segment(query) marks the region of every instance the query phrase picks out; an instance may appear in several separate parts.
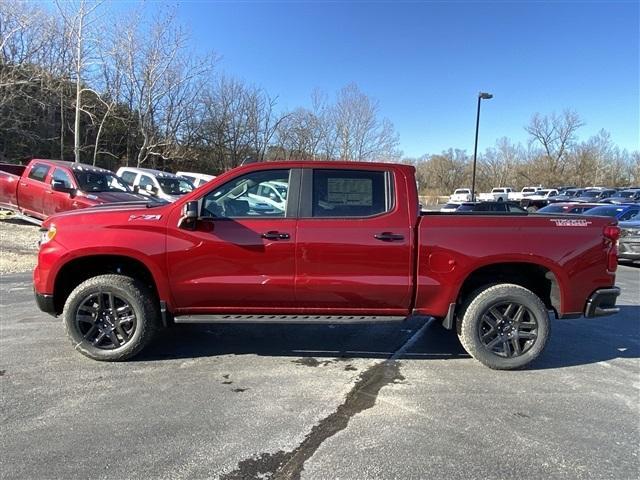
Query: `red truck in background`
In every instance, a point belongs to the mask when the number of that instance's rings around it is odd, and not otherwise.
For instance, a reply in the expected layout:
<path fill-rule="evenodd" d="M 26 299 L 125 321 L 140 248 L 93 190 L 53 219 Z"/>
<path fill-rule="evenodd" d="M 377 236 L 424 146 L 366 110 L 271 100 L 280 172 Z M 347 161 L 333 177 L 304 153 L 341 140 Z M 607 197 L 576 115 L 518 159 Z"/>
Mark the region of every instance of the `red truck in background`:
<path fill-rule="evenodd" d="M 38 261 L 34 274 L 35 298 L 41 310 L 62 317 L 74 348 L 93 359 L 110 361 L 131 358 L 149 343 L 157 329 L 175 323 L 200 322 L 368 322 L 402 320 L 412 315 L 430 315 L 457 332 L 466 351 L 490 368 L 511 369 L 527 365 L 543 351 L 550 333 L 550 312 L 558 318 L 590 317 L 617 313 L 615 302 L 620 290 L 614 287 L 619 229 L 611 218 L 599 217 L 529 215 L 525 213 L 477 214 L 420 213 L 413 166 L 346 162 L 270 162 L 247 165 L 227 172 L 172 204 L 108 205 L 55 215 L 44 222 Z M 286 208 L 267 210 L 252 206 L 265 185 L 285 185 Z"/>
<path fill-rule="evenodd" d="M 51 215 L 65 211 L 108 203 L 144 200 L 143 197 L 132 192 L 124 182 L 113 173 L 107 170 L 83 164 L 55 160 L 33 159 L 26 166 L 10 164 L 0 164 L 0 208 L 15 211 L 27 220 L 38 223 Z"/>

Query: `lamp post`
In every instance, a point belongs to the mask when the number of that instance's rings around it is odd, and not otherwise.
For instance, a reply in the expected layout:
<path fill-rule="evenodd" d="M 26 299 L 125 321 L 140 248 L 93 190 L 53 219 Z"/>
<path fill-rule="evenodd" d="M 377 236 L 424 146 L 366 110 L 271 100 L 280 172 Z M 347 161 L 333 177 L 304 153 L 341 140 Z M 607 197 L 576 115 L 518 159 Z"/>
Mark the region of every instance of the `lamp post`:
<path fill-rule="evenodd" d="M 472 185 L 471 194 L 471 202 L 475 201 L 475 193 L 476 171 L 477 154 L 478 136 L 479 130 L 480 110 L 481 100 L 487 100 L 493 98 L 493 95 L 485 92 L 479 92 L 478 96 L 477 111 L 477 116 L 475 136 L 474 152 L 473 161 Z"/>

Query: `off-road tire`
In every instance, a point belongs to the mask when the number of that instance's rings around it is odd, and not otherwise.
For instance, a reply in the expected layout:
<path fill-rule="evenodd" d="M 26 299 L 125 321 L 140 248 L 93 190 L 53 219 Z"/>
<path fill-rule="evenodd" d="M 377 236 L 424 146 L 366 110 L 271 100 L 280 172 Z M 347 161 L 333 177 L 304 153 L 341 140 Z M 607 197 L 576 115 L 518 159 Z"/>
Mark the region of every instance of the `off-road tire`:
<path fill-rule="evenodd" d="M 487 286 L 477 290 L 470 295 L 464 305 L 458 318 L 457 330 L 460 341 L 467 352 L 474 358 L 489 368 L 500 370 L 506 370 L 522 368 L 537 358 L 545 348 L 550 334 L 550 323 L 548 310 L 538 296 L 529 290 L 519 285 L 505 283 Z M 483 317 L 491 308 L 506 303 L 511 303 L 524 306 L 528 317 L 533 316 L 537 325 L 536 332 L 537 336 L 531 345 L 519 355 L 508 358 L 499 355 L 489 350 L 481 340 L 480 328 Z"/>
<path fill-rule="evenodd" d="M 66 332 L 75 349 L 84 355 L 95 360 L 104 361 L 122 361 L 132 358 L 151 342 L 159 327 L 159 311 L 157 299 L 153 292 L 140 281 L 123 275 L 109 274 L 90 278 L 79 285 L 74 289 L 66 300 L 63 312 L 63 321 Z M 128 341 L 118 348 L 106 349 L 97 347 L 85 338 L 79 328 L 76 319 L 76 313 L 81 304 L 92 295 L 111 293 L 126 301 L 135 315 L 135 328 Z"/>

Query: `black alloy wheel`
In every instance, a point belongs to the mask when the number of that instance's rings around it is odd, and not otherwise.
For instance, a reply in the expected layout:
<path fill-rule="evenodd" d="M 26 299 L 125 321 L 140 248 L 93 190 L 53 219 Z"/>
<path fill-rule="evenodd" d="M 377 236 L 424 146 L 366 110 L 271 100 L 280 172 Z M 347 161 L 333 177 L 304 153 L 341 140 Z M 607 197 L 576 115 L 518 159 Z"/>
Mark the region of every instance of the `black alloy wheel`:
<path fill-rule="evenodd" d="M 547 307 L 538 296 L 528 289 L 520 285 L 507 283 L 482 286 L 468 295 L 458 314 L 457 329 L 460 341 L 467 352 L 482 363 L 490 368 L 502 370 L 510 370 L 524 367 L 536 359 L 543 351 L 548 341 L 551 329 L 551 324 Z"/>
<path fill-rule="evenodd" d="M 524 354 L 534 345 L 538 335 L 538 323 L 532 312 L 522 304 L 511 302 L 504 302 L 490 307 L 484 312 L 478 325 L 478 333 L 482 344 L 488 351 L 501 357 L 510 358 L 519 356 Z"/>
<path fill-rule="evenodd" d="M 102 361 L 120 361 L 132 358 L 151 342 L 160 326 L 159 321 L 160 314 L 157 296 L 152 286 L 135 278 L 117 274 L 105 274 L 90 278 L 79 284 L 67 297 L 62 315 L 66 331 L 74 348 L 87 357 Z"/>
<path fill-rule="evenodd" d="M 130 341 L 136 329 L 137 320 L 134 310 L 127 300 L 111 292 L 100 292 L 90 294 L 83 300 L 77 309 L 75 315 L 76 325 L 83 338 L 91 343 L 94 347 L 107 350 L 120 348 Z"/>

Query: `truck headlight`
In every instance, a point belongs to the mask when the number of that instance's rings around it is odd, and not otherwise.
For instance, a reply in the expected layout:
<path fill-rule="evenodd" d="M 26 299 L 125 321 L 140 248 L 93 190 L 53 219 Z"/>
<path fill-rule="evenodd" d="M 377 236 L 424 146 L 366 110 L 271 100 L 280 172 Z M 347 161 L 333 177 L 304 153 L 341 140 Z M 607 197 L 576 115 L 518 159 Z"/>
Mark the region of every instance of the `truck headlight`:
<path fill-rule="evenodd" d="M 40 231 L 41 235 L 39 240 L 38 245 L 41 246 L 52 240 L 55 237 L 56 233 L 56 229 L 55 225 L 51 225 L 47 228 L 41 228 Z"/>

